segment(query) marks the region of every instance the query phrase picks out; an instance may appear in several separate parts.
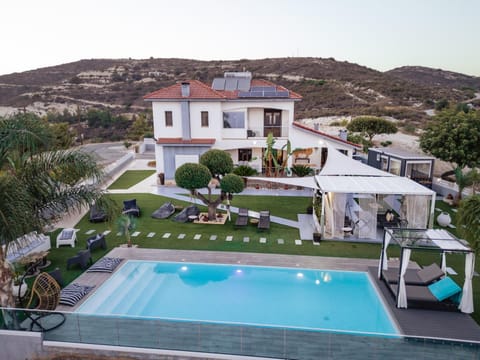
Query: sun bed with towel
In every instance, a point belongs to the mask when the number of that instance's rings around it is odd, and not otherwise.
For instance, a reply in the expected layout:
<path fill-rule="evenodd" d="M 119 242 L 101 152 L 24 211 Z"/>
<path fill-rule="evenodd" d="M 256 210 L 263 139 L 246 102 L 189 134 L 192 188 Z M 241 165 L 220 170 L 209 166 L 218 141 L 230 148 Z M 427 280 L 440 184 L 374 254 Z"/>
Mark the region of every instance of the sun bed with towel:
<path fill-rule="evenodd" d="M 407 269 L 404 277 L 406 285 L 428 285 L 442 278 L 445 274 L 436 263 L 432 263 L 432 264 L 421 269 Z M 382 270 L 382 276 L 385 281 L 389 283 L 396 284 L 398 283 L 399 273 L 399 268 L 390 268 L 387 270 Z"/>

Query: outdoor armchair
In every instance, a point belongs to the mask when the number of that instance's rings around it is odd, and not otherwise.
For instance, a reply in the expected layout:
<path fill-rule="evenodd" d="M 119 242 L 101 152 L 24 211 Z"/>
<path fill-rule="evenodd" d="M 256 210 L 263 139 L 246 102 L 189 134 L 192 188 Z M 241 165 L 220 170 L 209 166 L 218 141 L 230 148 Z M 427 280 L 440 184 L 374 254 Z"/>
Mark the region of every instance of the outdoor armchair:
<path fill-rule="evenodd" d="M 140 209 L 137 204 L 136 201 L 136 199 L 130 199 L 132 200 L 127 200 L 123 201 L 124 205 L 123 209 L 122 210 L 122 214 L 127 215 L 138 217 L 140 216 Z"/>

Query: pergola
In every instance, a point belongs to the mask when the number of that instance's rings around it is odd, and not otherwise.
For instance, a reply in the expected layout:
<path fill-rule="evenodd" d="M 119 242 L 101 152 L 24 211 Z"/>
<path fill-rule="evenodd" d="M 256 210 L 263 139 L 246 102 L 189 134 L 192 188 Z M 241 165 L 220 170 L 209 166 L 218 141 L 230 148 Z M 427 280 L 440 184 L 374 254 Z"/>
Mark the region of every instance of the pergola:
<path fill-rule="evenodd" d="M 461 300 L 458 308 L 465 313 L 471 313 L 474 311 L 473 304 L 472 280 L 474 273 L 475 258 L 474 253 L 466 241 L 457 238 L 446 230 L 440 229 L 420 229 L 398 228 L 385 228 L 378 272 L 378 277 L 381 278 L 382 270 L 388 270 L 388 261 L 387 250 L 390 244 L 397 244 L 401 249 L 399 273 L 398 277 L 399 281 L 399 285 L 397 289 L 396 299 L 398 308 L 407 308 L 407 291 L 404 277 L 409 264 L 411 253 L 413 251 L 434 251 L 441 253 L 441 267 L 444 273 L 446 273 L 446 253 L 460 253 L 465 254 L 465 278 Z"/>

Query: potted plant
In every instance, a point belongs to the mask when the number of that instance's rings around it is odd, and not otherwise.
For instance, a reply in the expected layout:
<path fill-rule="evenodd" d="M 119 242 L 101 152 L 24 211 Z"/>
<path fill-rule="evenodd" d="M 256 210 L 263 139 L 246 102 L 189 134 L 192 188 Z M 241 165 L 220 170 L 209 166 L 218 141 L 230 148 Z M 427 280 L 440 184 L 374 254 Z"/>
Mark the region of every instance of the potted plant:
<path fill-rule="evenodd" d="M 321 233 L 315 232 L 313 234 L 313 242 L 318 243 L 322 242 L 321 241 Z"/>
<path fill-rule="evenodd" d="M 13 296 L 17 298 L 20 297 L 20 298 L 24 297 L 27 291 L 28 287 L 28 286 L 24 280 L 24 273 L 21 266 L 17 264 L 13 264 L 12 267 L 13 279 L 12 286 L 12 290 Z"/>

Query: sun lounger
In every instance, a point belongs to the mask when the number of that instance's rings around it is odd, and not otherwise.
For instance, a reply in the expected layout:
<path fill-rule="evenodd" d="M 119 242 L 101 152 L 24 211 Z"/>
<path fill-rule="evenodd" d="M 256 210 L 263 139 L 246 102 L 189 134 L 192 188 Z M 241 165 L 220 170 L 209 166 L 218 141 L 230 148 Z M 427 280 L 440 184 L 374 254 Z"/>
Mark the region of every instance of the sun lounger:
<path fill-rule="evenodd" d="M 175 211 L 175 206 L 170 202 L 166 202 L 159 208 L 151 214 L 152 219 L 153 218 L 160 219 L 165 219 L 171 216 Z"/>
<path fill-rule="evenodd" d="M 419 270 L 415 269 L 407 269 L 404 278 L 406 284 L 413 285 L 428 285 L 437 280 L 445 276 L 445 274 L 436 263 L 432 263 L 432 264 L 423 268 Z M 385 281 L 389 283 L 396 284 L 398 283 L 399 269 L 397 268 L 390 268 L 387 270 L 383 270 L 382 275 Z"/>
<path fill-rule="evenodd" d="M 192 205 L 185 208 L 173 218 L 174 221 L 179 222 L 185 222 L 189 221 L 189 217 L 192 216 L 197 216 L 201 213 L 198 207 L 194 205 Z"/>
<path fill-rule="evenodd" d="M 248 209 L 244 208 L 240 208 L 238 212 L 238 215 L 235 223 L 235 227 L 240 227 L 247 226 L 248 224 Z"/>
<path fill-rule="evenodd" d="M 259 220 L 257 227 L 258 231 L 265 230 L 269 230 L 270 226 L 270 213 L 267 209 L 267 211 L 260 211 L 260 215 Z"/>
<path fill-rule="evenodd" d="M 435 310 L 450 310 L 457 311 L 460 297 L 462 290 L 450 277 L 446 277 L 428 286 L 412 285 L 406 285 L 406 291 L 408 307 L 417 307 Z M 397 295 L 398 284 L 387 284 L 394 296 Z"/>

